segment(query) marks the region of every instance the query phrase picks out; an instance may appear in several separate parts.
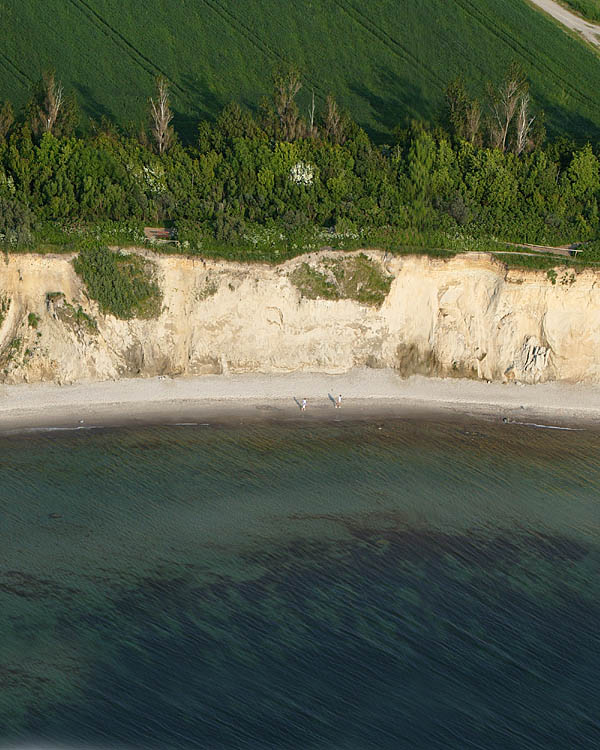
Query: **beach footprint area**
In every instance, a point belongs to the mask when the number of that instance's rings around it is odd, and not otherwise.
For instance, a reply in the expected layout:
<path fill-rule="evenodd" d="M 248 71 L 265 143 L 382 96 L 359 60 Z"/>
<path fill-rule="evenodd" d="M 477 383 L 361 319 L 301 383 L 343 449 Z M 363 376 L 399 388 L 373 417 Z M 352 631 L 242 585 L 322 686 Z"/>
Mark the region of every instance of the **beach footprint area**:
<path fill-rule="evenodd" d="M 592 431 L 562 432 L 482 420 L 443 421 L 414 419 L 313 422 L 297 419 L 287 423 L 213 424 L 30 433 L 0 437 L 0 746 L 215 748 L 534 748 L 597 747 L 600 656 L 599 434 Z"/>

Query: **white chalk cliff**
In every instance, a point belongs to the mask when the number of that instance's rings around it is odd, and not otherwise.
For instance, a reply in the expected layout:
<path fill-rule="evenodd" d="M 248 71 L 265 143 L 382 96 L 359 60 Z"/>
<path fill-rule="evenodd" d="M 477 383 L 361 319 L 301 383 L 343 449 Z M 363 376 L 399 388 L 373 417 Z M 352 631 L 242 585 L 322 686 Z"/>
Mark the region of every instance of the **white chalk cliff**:
<path fill-rule="evenodd" d="M 446 261 L 419 256 L 386 258 L 378 251 L 364 251 L 393 278 L 390 290 L 381 307 L 367 306 L 348 298 L 335 301 L 305 299 L 290 279 L 290 273 L 301 264 L 318 265 L 328 253 L 314 253 L 278 266 L 232 263 L 144 253 L 154 261 L 163 296 L 161 316 L 153 320 L 119 320 L 100 312 L 96 303 L 89 299 L 69 256 L 13 255 L 0 262 L 0 380 L 8 383 L 52 381 L 61 383 L 138 376 L 255 372 L 265 373 L 299 371 L 342 372 L 356 366 L 396 369 L 402 376 L 416 373 L 532 383 L 553 380 L 600 383 L 600 272 L 589 270 L 577 274 L 557 269 L 555 284 L 544 271 L 506 270 L 502 263 L 485 254 L 465 254 Z M 98 323 L 96 333 L 72 314 L 80 307 Z"/>

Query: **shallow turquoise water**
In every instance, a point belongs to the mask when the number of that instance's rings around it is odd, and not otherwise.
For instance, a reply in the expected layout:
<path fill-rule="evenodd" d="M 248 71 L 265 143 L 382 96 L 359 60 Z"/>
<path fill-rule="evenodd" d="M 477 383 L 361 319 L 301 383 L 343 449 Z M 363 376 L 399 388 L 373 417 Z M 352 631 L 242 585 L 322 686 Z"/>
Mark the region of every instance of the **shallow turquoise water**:
<path fill-rule="evenodd" d="M 593 748 L 600 746 L 600 436 L 592 431 L 567 432 L 482 422 L 457 424 L 405 421 L 376 423 L 286 424 L 153 428 L 33 434 L 0 438 L 0 741 L 67 746 L 191 748 Z"/>

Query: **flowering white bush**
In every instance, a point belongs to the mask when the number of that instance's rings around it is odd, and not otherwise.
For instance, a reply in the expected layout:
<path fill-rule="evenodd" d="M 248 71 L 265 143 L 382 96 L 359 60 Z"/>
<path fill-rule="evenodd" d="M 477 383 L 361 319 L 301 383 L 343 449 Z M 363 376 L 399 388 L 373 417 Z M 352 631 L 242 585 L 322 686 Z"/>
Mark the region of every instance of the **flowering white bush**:
<path fill-rule="evenodd" d="M 0 245 L 4 244 L 17 245 L 18 240 L 17 236 L 15 232 L 10 231 L 6 233 L 0 233 Z"/>
<path fill-rule="evenodd" d="M 289 177 L 290 181 L 299 184 L 308 185 L 312 184 L 314 177 L 314 167 L 308 163 L 300 161 L 292 166 Z"/>
<path fill-rule="evenodd" d="M 261 227 L 257 225 L 250 228 L 243 234 L 243 239 L 255 246 L 274 247 L 286 238 L 284 236 L 281 232 L 274 228 Z"/>
<path fill-rule="evenodd" d="M 161 165 L 149 166 L 144 164 L 140 169 L 135 165 L 131 163 L 126 166 L 132 174 L 142 189 L 146 190 L 152 195 L 158 196 L 166 192 L 167 188 L 165 181 L 164 171 Z"/>
<path fill-rule="evenodd" d="M 146 184 L 152 194 L 159 195 L 166 192 L 167 189 L 164 180 L 164 171 L 159 167 L 154 169 L 149 166 L 143 166 L 143 177 Z"/>
<path fill-rule="evenodd" d="M 10 194 L 14 195 L 15 191 L 15 187 L 13 177 L 9 175 L 8 177 L 3 170 L 0 173 L 0 186 L 4 186 Z"/>

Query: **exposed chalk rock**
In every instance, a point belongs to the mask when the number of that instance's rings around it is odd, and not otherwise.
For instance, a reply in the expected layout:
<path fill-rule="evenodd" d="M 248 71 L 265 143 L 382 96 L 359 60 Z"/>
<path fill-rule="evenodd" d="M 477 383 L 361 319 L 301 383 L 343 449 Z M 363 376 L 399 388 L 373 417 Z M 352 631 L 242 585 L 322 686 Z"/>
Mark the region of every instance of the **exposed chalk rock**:
<path fill-rule="evenodd" d="M 414 373 L 530 383 L 554 380 L 600 383 L 600 272 L 587 270 L 561 284 L 561 270 L 554 285 L 543 271 L 509 270 L 489 255 L 470 253 L 446 261 L 419 256 L 387 258 L 385 268 L 394 279 L 381 307 L 366 306 L 352 299 L 328 300 L 302 298 L 289 276 L 302 262 L 314 266 L 333 252 L 314 253 L 279 266 L 244 264 L 157 255 L 140 250 L 155 261 L 163 297 L 162 311 L 158 319 L 121 321 L 101 313 L 88 296 L 68 256 L 17 255 L 0 264 L 0 295 L 6 301 L 0 327 L 0 380 L 11 383 L 44 381 L 69 382 L 138 376 L 307 371 L 343 372 L 357 366 L 395 369 L 405 377 Z M 383 253 L 364 251 L 372 260 L 383 268 Z M 83 313 L 98 327 L 81 323 Z M 69 312 L 82 309 L 78 317 Z"/>

